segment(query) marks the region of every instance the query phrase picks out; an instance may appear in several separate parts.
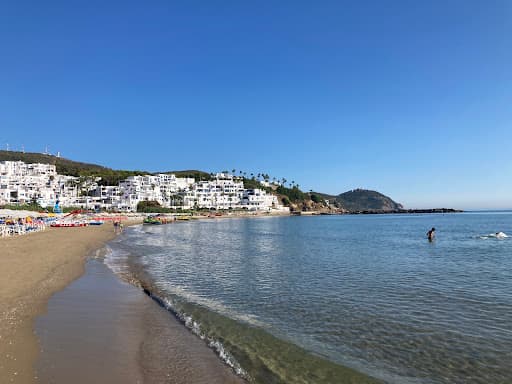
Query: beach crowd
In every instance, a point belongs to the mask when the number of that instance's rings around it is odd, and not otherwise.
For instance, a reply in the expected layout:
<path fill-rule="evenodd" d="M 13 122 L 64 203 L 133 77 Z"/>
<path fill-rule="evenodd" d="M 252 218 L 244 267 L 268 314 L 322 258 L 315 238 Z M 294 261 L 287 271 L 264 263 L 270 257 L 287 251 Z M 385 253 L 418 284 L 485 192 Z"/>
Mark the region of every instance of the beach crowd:
<path fill-rule="evenodd" d="M 27 217 L 12 218 L 14 217 L 6 217 L 0 218 L 0 237 L 7 237 L 19 235 L 23 235 L 31 232 L 35 232 L 45 230 L 48 224 L 45 218 L 39 217 L 25 216 Z"/>

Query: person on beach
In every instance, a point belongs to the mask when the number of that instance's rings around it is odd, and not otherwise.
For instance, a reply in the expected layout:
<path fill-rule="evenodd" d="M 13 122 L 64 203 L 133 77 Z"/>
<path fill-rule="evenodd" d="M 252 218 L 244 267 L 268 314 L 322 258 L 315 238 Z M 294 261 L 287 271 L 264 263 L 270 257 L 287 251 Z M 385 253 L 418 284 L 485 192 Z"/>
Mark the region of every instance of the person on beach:
<path fill-rule="evenodd" d="M 427 237 L 430 242 L 432 242 L 434 240 L 435 236 L 435 229 L 433 226 L 427 233 Z"/>

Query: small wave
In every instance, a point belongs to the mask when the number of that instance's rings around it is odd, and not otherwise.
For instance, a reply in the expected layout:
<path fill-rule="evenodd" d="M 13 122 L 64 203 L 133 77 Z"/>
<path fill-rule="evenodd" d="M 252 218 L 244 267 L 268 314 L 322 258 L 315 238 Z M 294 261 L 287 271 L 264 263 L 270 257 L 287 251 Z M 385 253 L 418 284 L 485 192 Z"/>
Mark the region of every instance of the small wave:
<path fill-rule="evenodd" d="M 184 288 L 179 286 L 176 286 L 164 281 L 159 281 L 157 285 L 163 286 L 164 290 L 169 293 L 177 296 L 188 302 L 198 304 L 218 313 L 222 314 L 233 319 L 237 320 L 256 326 L 263 328 L 268 327 L 265 323 L 257 319 L 257 316 L 249 314 L 242 314 L 228 307 L 219 301 L 204 297 L 190 292 Z"/>
<path fill-rule="evenodd" d="M 198 322 L 190 315 L 183 313 L 176 309 L 176 306 L 172 299 L 168 298 L 162 298 L 154 294 L 144 287 L 144 292 L 162 306 L 170 312 L 179 320 L 194 334 L 204 341 L 210 348 L 214 350 L 224 363 L 230 367 L 237 375 L 245 379 L 250 380 L 250 376 L 241 366 L 237 361 L 224 347 L 220 341 L 210 337 L 203 331 L 200 323 Z"/>
<path fill-rule="evenodd" d="M 479 236 L 480 239 L 504 239 L 509 237 L 506 233 L 502 232 L 495 232 L 497 233 L 493 233 L 486 235 Z"/>
<path fill-rule="evenodd" d="M 93 259 L 97 259 L 101 260 L 105 259 L 107 255 L 109 252 L 109 247 L 106 245 L 102 247 L 95 250 L 90 256 Z"/>
<path fill-rule="evenodd" d="M 132 226 L 129 227 L 130 231 L 130 232 L 139 233 L 144 233 L 145 231 L 145 227 L 141 224 Z"/>
<path fill-rule="evenodd" d="M 224 347 L 220 341 L 210 337 L 203 331 L 200 323 L 196 321 L 192 316 L 179 311 L 172 299 L 168 298 L 163 299 L 155 294 L 140 281 L 133 278 L 128 280 L 130 283 L 143 289 L 143 292 L 153 299 L 160 305 L 171 313 L 194 334 L 204 341 L 208 347 L 215 351 L 219 358 L 235 372 L 239 376 L 250 381 L 250 376 L 241 366 L 237 361 Z M 106 245 L 104 249 L 105 254 L 104 263 L 116 274 L 123 279 L 128 275 L 129 268 L 126 261 L 130 254 L 129 252 Z"/>
<path fill-rule="evenodd" d="M 129 253 L 118 248 L 115 249 L 108 245 L 106 245 L 104 249 L 105 254 L 104 259 L 104 263 L 117 275 L 122 275 L 127 273 L 129 269 L 127 263 L 126 265 L 126 260 L 129 255 Z"/>

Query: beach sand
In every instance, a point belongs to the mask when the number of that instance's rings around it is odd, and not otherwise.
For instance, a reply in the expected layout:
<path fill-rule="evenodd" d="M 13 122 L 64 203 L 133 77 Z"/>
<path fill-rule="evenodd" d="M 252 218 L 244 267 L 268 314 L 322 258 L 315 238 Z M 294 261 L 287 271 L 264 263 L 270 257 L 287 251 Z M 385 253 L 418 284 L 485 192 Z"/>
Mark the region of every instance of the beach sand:
<path fill-rule="evenodd" d="M 119 280 L 101 261 L 92 260 L 85 266 L 88 256 L 101 256 L 105 243 L 115 237 L 112 225 L 108 224 L 83 228 L 58 228 L 17 237 L 0 239 L 0 378 L 2 383 L 65 383 L 69 382 L 80 383 L 96 382 L 123 383 L 244 383 L 200 340 L 191 334 L 167 311 L 162 308 L 139 289 Z"/>
<path fill-rule="evenodd" d="M 36 316 L 45 311 L 47 302 L 51 295 L 60 290 L 82 274 L 86 257 L 114 237 L 112 225 L 107 225 L 83 228 L 58 228 L 16 237 L 0 239 L 0 378 L 7 383 L 31 383 L 34 379 L 33 365 L 38 354 L 38 342 L 33 330 L 33 323 Z"/>

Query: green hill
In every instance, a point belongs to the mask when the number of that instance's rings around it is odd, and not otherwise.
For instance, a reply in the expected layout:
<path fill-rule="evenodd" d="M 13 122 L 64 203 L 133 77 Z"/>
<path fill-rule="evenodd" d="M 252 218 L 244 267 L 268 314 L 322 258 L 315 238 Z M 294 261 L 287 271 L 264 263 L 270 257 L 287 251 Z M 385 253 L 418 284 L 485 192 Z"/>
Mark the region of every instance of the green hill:
<path fill-rule="evenodd" d="M 26 163 L 40 163 L 56 165 L 57 171 L 58 173 L 72 176 L 80 176 L 80 172 L 103 172 L 110 169 L 99 165 L 78 162 L 63 158 L 45 154 L 37 153 L 30 153 L 0 150 L 0 161 L 22 161 Z"/>
<path fill-rule="evenodd" d="M 22 161 L 26 163 L 38 163 L 51 164 L 56 165 L 57 173 L 76 177 L 97 176 L 102 178 L 100 182 L 101 185 L 117 185 L 119 181 L 133 175 L 147 174 L 149 172 L 137 171 L 115 170 L 95 164 L 85 163 L 75 161 L 64 158 L 46 154 L 36 153 L 30 153 L 0 150 L 0 161 Z"/>
<path fill-rule="evenodd" d="M 356 189 L 341 194 L 335 197 L 335 201 L 339 203 L 340 206 L 350 212 L 367 211 L 386 212 L 403 210 L 403 206 L 390 198 L 378 192 L 369 190 L 360 189 Z"/>

